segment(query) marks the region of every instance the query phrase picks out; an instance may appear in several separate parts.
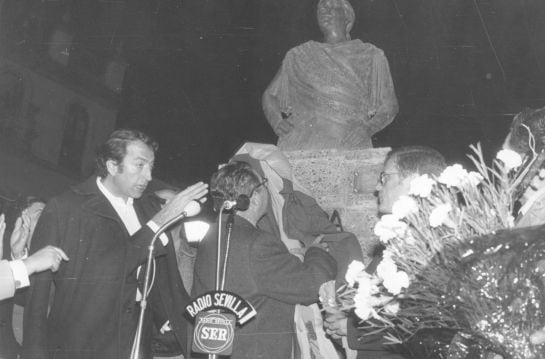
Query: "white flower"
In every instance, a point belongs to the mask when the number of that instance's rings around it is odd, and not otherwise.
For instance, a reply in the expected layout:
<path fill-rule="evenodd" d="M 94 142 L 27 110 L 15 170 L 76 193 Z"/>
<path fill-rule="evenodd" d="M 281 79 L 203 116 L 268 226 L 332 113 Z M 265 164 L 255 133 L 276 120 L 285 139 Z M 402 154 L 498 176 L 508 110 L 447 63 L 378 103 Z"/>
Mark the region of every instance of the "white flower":
<path fill-rule="evenodd" d="M 409 278 L 406 272 L 402 271 L 398 271 L 388 276 L 384 279 L 383 285 L 388 291 L 394 295 L 400 294 L 402 288 L 407 288 L 410 283 Z"/>
<path fill-rule="evenodd" d="M 445 223 L 448 217 L 448 213 L 452 210 L 452 208 L 450 204 L 442 204 L 434 208 L 430 214 L 429 219 L 430 226 L 435 228 Z"/>
<path fill-rule="evenodd" d="M 473 171 L 470 171 L 468 175 L 464 184 L 466 184 L 472 187 L 475 187 L 484 180 L 481 174 L 477 172 Z"/>
<path fill-rule="evenodd" d="M 369 297 L 374 294 L 379 292 L 378 285 L 380 281 L 375 277 L 365 272 L 360 272 L 360 275 L 355 279 L 358 284 L 357 291 L 356 295 L 360 297 Z"/>
<path fill-rule="evenodd" d="M 430 194 L 433 186 L 436 182 L 426 174 L 420 176 L 413 179 L 410 184 L 409 191 L 410 195 L 418 196 L 423 198 L 427 198 Z"/>
<path fill-rule="evenodd" d="M 396 237 L 401 237 L 405 235 L 407 228 L 407 224 L 403 222 L 398 220 L 394 215 L 389 214 L 387 215 L 383 215 L 380 220 L 376 224 L 374 228 L 374 232 L 379 238 L 381 242 L 386 243 L 390 240 Z"/>
<path fill-rule="evenodd" d="M 514 216 L 510 215 L 509 215 L 507 219 L 508 221 L 508 228 L 513 228 L 515 225 L 515 220 Z"/>
<path fill-rule="evenodd" d="M 376 270 L 378 277 L 384 280 L 388 277 L 396 273 L 397 271 L 397 267 L 395 263 L 390 259 L 386 259 L 384 258 L 378 265 Z"/>
<path fill-rule="evenodd" d="M 522 163 L 522 158 L 517 152 L 507 149 L 502 149 L 497 153 L 496 158 L 502 162 L 507 170 L 515 169 L 519 167 Z"/>
<path fill-rule="evenodd" d="M 374 312 L 373 308 L 369 305 L 365 303 L 361 303 L 357 302 L 355 304 L 355 313 L 360 319 L 365 320 L 369 319 L 372 316 L 374 316 Z"/>
<path fill-rule="evenodd" d="M 467 180 L 468 176 L 468 172 L 459 164 L 454 164 L 454 165 L 447 167 L 441 174 L 438 178 L 437 181 L 441 183 L 446 185 L 448 188 L 453 187 L 458 187 Z"/>
<path fill-rule="evenodd" d="M 353 260 L 349 265 L 345 276 L 345 279 L 349 286 L 353 287 L 359 274 L 366 269 L 363 263 L 359 261 L 357 261 Z"/>
<path fill-rule="evenodd" d="M 360 291 L 359 287 L 355 296 L 354 295 L 354 300 L 355 312 L 358 317 L 364 320 L 368 319 L 372 315 L 373 309 L 371 303 L 371 294 L 365 291 Z"/>
<path fill-rule="evenodd" d="M 390 249 L 384 249 L 382 253 L 382 258 L 385 259 L 394 260 L 392 259 L 394 255 Z"/>
<path fill-rule="evenodd" d="M 398 313 L 400 306 L 400 305 L 398 301 L 392 301 L 387 304 L 384 307 L 385 312 L 389 313 L 394 315 Z"/>
<path fill-rule="evenodd" d="M 399 219 L 404 218 L 411 214 L 418 212 L 418 206 L 416 202 L 413 198 L 409 196 L 404 195 L 399 197 L 399 199 L 393 204 L 392 209 L 392 214 Z"/>

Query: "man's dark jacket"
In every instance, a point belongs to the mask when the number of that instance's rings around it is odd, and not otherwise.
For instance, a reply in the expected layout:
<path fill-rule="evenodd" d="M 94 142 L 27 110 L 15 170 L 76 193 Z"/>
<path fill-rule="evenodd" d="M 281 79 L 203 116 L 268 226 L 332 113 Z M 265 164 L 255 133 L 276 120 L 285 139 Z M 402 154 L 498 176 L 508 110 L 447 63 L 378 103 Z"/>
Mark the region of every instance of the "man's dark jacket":
<path fill-rule="evenodd" d="M 156 198 L 146 194 L 140 199 L 134 201 L 134 206 L 143 228 L 130 237 L 118 214 L 97 186 L 95 176 L 48 202 L 41 216 L 32 239 L 31 253 L 47 245 L 54 245 L 63 249 L 71 260 L 62 264 L 58 272 L 46 271 L 33 276 L 25 309 L 24 328 L 23 358 L 96 359 L 128 359 L 137 323 L 139 310 L 135 300 L 137 288 L 136 270 L 139 265 L 145 263 L 149 244 L 154 234 L 145 223 L 160 209 Z M 165 248 L 158 239 L 155 245 L 157 271 L 147 313 L 146 330 L 144 338 L 145 357 L 150 355 L 151 320 L 159 325 L 168 319 L 179 342 L 186 346 L 187 326 L 183 316 L 183 310 L 189 299 L 178 273 L 172 239 Z M 53 287 L 55 292 L 50 302 L 50 292 Z M 48 316 L 48 303 L 51 307 Z"/>
<path fill-rule="evenodd" d="M 235 333 L 233 352 L 231 359 L 286 359 L 291 357 L 292 343 L 294 337 L 294 310 L 296 304 L 309 304 L 317 302 L 319 286 L 336 277 L 336 261 L 326 252 L 317 248 L 308 249 L 303 262 L 289 252 L 281 240 L 256 228 L 243 218 L 236 216 L 232 232 L 227 267 L 225 290 L 239 294 L 253 305 L 257 312 L 256 316 L 242 327 L 238 327 Z M 216 252 L 217 231 L 210 231 L 198 248 L 194 272 L 193 296 L 196 296 L 215 289 Z M 225 244 L 221 255 L 224 257 Z"/>
<path fill-rule="evenodd" d="M 403 359 L 403 356 L 393 351 L 399 349 L 394 345 L 385 344 L 384 335 L 383 333 L 368 335 L 364 335 L 358 328 L 358 319 L 354 316 L 349 316 L 347 323 L 347 336 L 348 346 L 352 349 L 357 350 L 357 359 Z"/>

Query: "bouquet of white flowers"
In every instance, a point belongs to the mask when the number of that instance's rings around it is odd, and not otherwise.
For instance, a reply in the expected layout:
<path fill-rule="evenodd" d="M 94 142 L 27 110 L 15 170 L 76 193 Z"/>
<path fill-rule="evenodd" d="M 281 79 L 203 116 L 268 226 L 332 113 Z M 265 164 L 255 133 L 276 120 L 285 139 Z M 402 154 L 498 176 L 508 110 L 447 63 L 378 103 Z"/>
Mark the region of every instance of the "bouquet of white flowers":
<path fill-rule="evenodd" d="M 339 291 L 338 300 L 346 310 L 354 308 L 355 314 L 362 319 L 361 326 L 365 334 L 382 333 L 391 344 L 405 343 L 420 332 L 430 329 L 446 329 L 462 333 L 506 358 L 545 358 L 542 347 L 532 345 L 529 340 L 531 331 L 544 327 L 545 284 L 535 271 L 537 261 L 545 256 L 543 246 L 537 247 L 536 234 L 526 235 L 509 230 L 514 227 L 513 208 L 520 192 L 519 186 L 538 156 L 534 154 L 524 161 L 516 152 L 505 150 L 499 152 L 491 168 L 485 164 L 480 146 L 471 146 L 474 154 L 469 156 L 476 168 L 477 172 L 469 172 L 458 164 L 448 167 L 437 179 L 424 175 L 412 180 L 409 196 L 402 197 L 393 205 L 392 214 L 383 216 L 373 229 L 385 247 L 382 260 L 374 274 L 365 273 L 363 264 L 353 261 L 346 274 L 347 286 Z M 438 356 L 446 357 L 447 350 L 455 350 L 453 345 Z M 514 264 L 513 257 L 522 261 Z M 499 230 L 508 229 L 497 235 Z"/>

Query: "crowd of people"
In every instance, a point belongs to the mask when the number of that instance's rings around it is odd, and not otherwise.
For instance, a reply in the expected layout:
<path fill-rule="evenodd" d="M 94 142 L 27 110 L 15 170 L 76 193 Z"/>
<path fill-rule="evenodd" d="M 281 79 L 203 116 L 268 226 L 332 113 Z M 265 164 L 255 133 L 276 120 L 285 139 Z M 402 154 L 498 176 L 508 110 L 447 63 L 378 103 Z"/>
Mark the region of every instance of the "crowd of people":
<path fill-rule="evenodd" d="M 0 299 L 12 297 L 17 290 L 26 286 L 22 348 L 13 352 L 1 347 L 4 358 L 92 358 L 128 358 L 131 352 L 140 310 L 142 273 L 150 241 L 157 229 L 183 211 L 191 200 L 204 201 L 209 186 L 201 181 L 179 192 L 168 191 L 160 197 L 146 190 L 151 179 L 157 144 L 141 131 L 115 130 L 97 152 L 97 174 L 85 182 L 50 200 L 45 207 L 41 201 L 29 202 L 18 216 L 8 236 L 4 216 L 0 217 L 0 235 L 10 240 L 3 257 L 12 259 L 0 261 Z M 162 234 L 155 244 L 156 281 L 149 294 L 149 307 L 144 320 L 140 357 L 169 356 L 191 357 L 190 341 L 192 328 L 183 311 L 190 298 L 214 289 L 215 281 L 217 228 L 225 228 L 227 220 L 232 222 L 230 251 L 219 256 L 227 259 L 225 289 L 245 297 L 256 309 L 257 317 L 236 331 L 232 358 L 296 358 L 298 348 L 294 344 L 293 316 L 296 306 L 317 303 L 320 285 L 338 277 L 339 267 L 328 243 L 319 236 L 294 254 L 274 232 L 259 227 L 259 220 L 269 212 L 272 189 L 263 172 L 248 162 L 237 159 L 220 168 L 211 178 L 210 188 L 216 210 L 225 201 L 234 201 L 242 195 L 249 197 L 248 209 L 236 211 L 206 236 L 198 248 L 191 285 L 183 282 L 173 241 L 180 241 L 180 236 Z M 421 145 L 393 149 L 387 156 L 377 182 L 378 211 L 389 214 L 397 198 L 408 193 L 410 180 L 421 174 L 438 175 L 446 166 L 445 158 L 435 150 Z M 394 347 L 385 345 L 380 335 L 361 336 L 356 318 L 342 311 L 328 312 L 324 319 L 324 330 L 331 339 L 348 343 L 349 348 L 357 351 L 357 358 L 403 358 L 402 354 L 393 352 Z M 528 188 L 519 224 L 538 225 L 544 181 L 539 170 Z M 530 114 L 515 125 L 528 126 L 536 136 L 537 147 L 544 147 L 545 127 Z M 519 145 L 528 139 L 520 135 L 514 126 L 504 146 L 525 151 L 526 147 Z M 537 332 L 532 340 L 543 341 L 544 332 Z M 532 214 L 531 224 L 521 219 Z M 367 270 L 374 270 L 372 261 Z"/>
<path fill-rule="evenodd" d="M 339 288 L 350 260 L 363 258 L 354 234 L 338 231 L 312 197 L 296 188 L 288 176 L 272 178 L 276 173 L 289 173 L 272 144 L 257 150 L 261 157 L 247 153 L 239 154 L 211 175 L 210 184 L 198 182 L 180 191 L 169 188 L 156 192 L 149 191 L 158 143 L 138 130 L 121 129 L 114 131 L 97 150 L 96 173 L 86 181 L 45 202 L 31 197 L 25 199 L 14 213 L 0 216 L 0 329 L 0 359 L 127 359 L 136 353 L 142 359 L 157 357 L 198 358 L 191 348 L 193 326 L 185 310 L 191 299 L 216 289 L 216 259 L 224 260 L 224 290 L 240 295 L 252 304 L 258 314 L 249 323 L 236 328 L 231 359 L 347 358 L 402 359 L 408 354 L 401 348 L 386 344 L 382 334 L 363 333 L 354 314 L 335 308 L 320 312 L 318 294 L 325 283 Z M 354 11 L 347 1 L 321 0 L 318 5 L 318 21 L 325 43 L 308 42 L 289 51 L 278 73 L 263 95 L 264 113 L 278 136 L 281 150 L 334 148 L 348 149 L 372 147 L 371 136 L 393 120 L 399 108 L 387 62 L 382 50 L 349 37 L 355 18 Z M 378 214 L 389 214 L 395 201 L 409 193 L 411 180 L 421 175 L 438 176 L 447 165 L 443 156 L 436 150 L 422 145 L 395 148 L 387 155 L 376 181 Z M 249 200 L 245 208 L 235 208 L 209 231 L 196 250 L 188 245 L 180 226 L 160 235 L 153 245 L 153 286 L 145 293 L 146 259 L 158 230 L 181 214 L 191 202 L 212 198 L 214 208 L 221 213 L 224 202 L 235 203 L 242 196 Z M 516 118 L 503 146 L 521 153 L 545 151 L 545 109 L 521 112 Z M 545 223 L 545 161 L 541 160 L 530 176 L 515 222 L 521 228 Z M 23 325 L 12 324 L 13 296 L 25 307 Z M 545 343 L 545 328 L 532 334 L 532 344 Z M 366 269 L 373 273 L 381 255 L 378 249 Z M 218 232 L 230 243 L 219 252 L 216 244 Z M 22 326 L 22 344 L 15 339 L 13 327 Z M 307 347 L 297 335 L 303 330 L 310 339 Z M 320 344 L 321 337 L 329 341 L 327 346 Z"/>

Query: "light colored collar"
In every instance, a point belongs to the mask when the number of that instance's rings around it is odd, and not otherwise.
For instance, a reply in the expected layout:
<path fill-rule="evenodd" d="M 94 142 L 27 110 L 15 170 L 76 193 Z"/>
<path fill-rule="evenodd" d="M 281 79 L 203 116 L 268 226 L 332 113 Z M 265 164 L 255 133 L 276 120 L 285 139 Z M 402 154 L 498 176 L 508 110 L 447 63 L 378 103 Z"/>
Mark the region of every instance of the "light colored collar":
<path fill-rule="evenodd" d="M 545 187 L 543 187 L 536 192 L 520 209 L 519 211 L 519 215 L 524 215 L 534 204 L 534 203 L 545 195 Z"/>
<path fill-rule="evenodd" d="M 114 195 L 106 188 L 102 182 L 102 178 L 97 176 L 97 178 L 96 182 L 99 189 L 104 195 L 108 200 L 110 203 L 115 204 L 126 206 L 133 206 L 133 203 L 134 199 L 130 197 L 125 201 L 120 197 Z"/>

